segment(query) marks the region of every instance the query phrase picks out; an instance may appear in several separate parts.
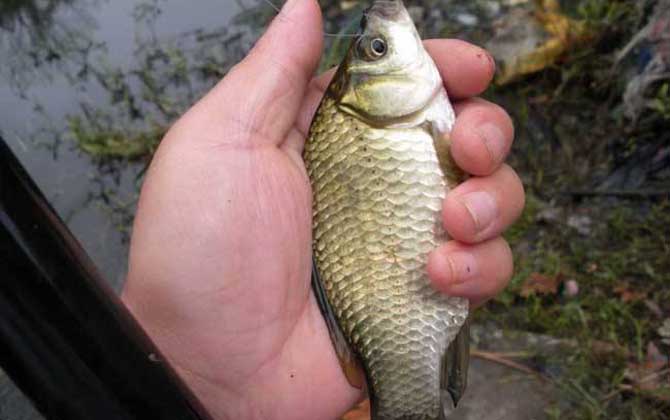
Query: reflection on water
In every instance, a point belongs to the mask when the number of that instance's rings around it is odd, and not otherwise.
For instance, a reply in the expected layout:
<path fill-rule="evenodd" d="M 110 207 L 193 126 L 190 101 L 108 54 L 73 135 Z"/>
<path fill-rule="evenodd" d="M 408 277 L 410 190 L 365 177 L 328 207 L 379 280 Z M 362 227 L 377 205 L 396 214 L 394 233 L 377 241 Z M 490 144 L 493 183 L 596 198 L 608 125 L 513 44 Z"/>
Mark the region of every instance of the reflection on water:
<path fill-rule="evenodd" d="M 0 73 L 8 84 L 20 95 L 37 79 L 49 80 L 54 69 L 72 78 L 85 68 L 89 51 L 97 47 L 90 36 L 95 24 L 89 10 L 93 5 L 92 1 L 58 0 L 38 1 L 34 0 L 24 1 L 15 0 L 3 2 L 0 6 L 0 54 L 3 58 L 3 64 L 0 68 Z"/>
<path fill-rule="evenodd" d="M 0 68 L 0 131 L 106 275 L 117 287 L 124 271 L 125 249 L 119 229 L 128 225 L 139 175 L 145 162 L 128 165 L 120 160 L 93 159 L 74 148 L 73 136 L 97 159 L 105 156 L 92 141 L 103 139 L 127 155 L 145 156 L 141 146 L 146 143 L 126 141 L 153 129 L 156 136 L 249 48 L 258 30 L 230 24 L 231 18 L 245 7 L 232 1 L 202 0 L 196 6 L 179 1 L 87 0 L 3 2 L 0 8 L 0 52 L 3 64 Z"/>

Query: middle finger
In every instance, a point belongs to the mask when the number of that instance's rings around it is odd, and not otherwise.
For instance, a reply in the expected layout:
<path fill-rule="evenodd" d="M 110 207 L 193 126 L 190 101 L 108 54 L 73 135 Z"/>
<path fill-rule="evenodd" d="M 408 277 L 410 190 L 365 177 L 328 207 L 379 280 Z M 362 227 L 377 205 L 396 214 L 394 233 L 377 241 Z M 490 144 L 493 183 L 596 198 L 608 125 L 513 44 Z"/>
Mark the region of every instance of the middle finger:
<path fill-rule="evenodd" d="M 474 177 L 467 180 L 449 192 L 444 200 L 442 216 L 444 228 L 453 239 L 467 243 L 477 243 L 497 236 L 514 222 L 522 212 L 525 200 L 523 186 L 518 176 L 509 166 L 503 165 L 491 175 L 484 177 Z"/>
<path fill-rule="evenodd" d="M 474 175 L 489 175 L 499 168 L 509 152 L 514 136 L 514 127 L 511 119 L 505 110 L 494 103 L 478 98 L 473 98 L 456 103 L 454 107 L 457 117 L 453 128 L 449 136 L 450 144 L 450 150 L 455 161 L 464 171 Z"/>

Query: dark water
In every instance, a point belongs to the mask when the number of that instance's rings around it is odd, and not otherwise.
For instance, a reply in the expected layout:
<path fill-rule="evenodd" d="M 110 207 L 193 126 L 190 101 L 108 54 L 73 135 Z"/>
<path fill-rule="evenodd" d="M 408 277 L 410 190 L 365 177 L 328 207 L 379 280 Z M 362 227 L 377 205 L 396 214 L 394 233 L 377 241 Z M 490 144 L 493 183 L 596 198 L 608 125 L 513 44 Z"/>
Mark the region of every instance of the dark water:
<path fill-rule="evenodd" d="M 81 114 L 81 103 L 106 106 L 109 94 L 93 77 L 77 77 L 83 67 L 113 68 L 128 72 L 137 67 L 138 37 L 149 31 L 159 40 L 169 40 L 197 30 L 217 30 L 226 26 L 241 9 L 240 5 L 232 0 L 202 0 L 195 3 L 172 0 L 149 2 L 129 0 L 53 2 L 53 12 L 38 19 L 51 21 L 38 30 L 41 21 L 33 22 L 19 15 L 12 23 L 6 23 L 0 32 L 2 38 L 0 82 L 0 132 L 27 168 L 58 212 L 65 220 L 108 279 L 118 288 L 125 271 L 126 247 L 112 217 L 98 201 L 91 199 L 100 187 L 98 166 L 65 139 L 66 116 Z M 121 171 L 117 191 L 122 197 L 133 192 L 136 166 Z M 160 14 L 149 24 L 136 16 L 143 5 L 159 8 Z M 43 55 L 45 49 L 53 49 L 59 58 L 35 59 L 34 55 Z M 74 42 L 82 43 L 91 49 L 86 53 L 79 52 Z M 44 37 L 49 40 L 43 43 L 39 37 Z"/>
<path fill-rule="evenodd" d="M 102 164 L 78 149 L 68 133 L 68 117 L 103 111 L 103 118 L 121 126 L 130 123 L 140 126 L 150 119 L 167 125 L 174 115 L 194 100 L 226 70 L 251 44 L 261 29 L 261 23 L 254 28 L 232 22 L 234 16 L 255 11 L 252 0 L 201 0 L 194 2 L 175 0 L 153 1 L 129 0 L 47 0 L 43 1 L 5 2 L 0 5 L 0 133 L 28 170 L 44 193 L 115 289 L 120 289 L 126 272 L 128 215 L 132 215 L 140 176 L 147 162 Z M 153 112 L 148 101 L 141 101 L 144 87 L 132 75 L 147 65 L 147 55 L 164 50 L 179 53 L 188 60 L 220 67 L 206 77 L 189 80 L 186 94 L 175 88 L 180 101 L 170 113 Z M 0 370 L 0 420 L 36 419 L 40 417 Z M 123 114 L 125 105 L 113 96 L 119 87 L 106 82 L 119 74 L 136 99 L 134 107 L 144 111 L 131 117 Z M 119 217 L 118 208 L 128 211 Z"/>

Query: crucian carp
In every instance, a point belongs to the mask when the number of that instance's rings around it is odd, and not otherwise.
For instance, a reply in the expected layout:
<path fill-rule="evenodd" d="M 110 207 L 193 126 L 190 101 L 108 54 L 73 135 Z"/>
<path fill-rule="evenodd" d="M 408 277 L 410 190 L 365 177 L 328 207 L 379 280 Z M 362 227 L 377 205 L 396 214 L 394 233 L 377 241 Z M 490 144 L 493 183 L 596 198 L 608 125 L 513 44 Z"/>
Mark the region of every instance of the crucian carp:
<path fill-rule="evenodd" d="M 449 239 L 441 224 L 441 206 L 446 193 L 463 179 L 463 174 L 455 165 L 449 153 L 448 135 L 456 118 L 436 66 L 424 48 L 417 30 L 401 0 L 378 0 L 365 12 L 360 28 L 326 92 L 311 124 L 304 155 L 313 190 L 314 273 L 313 287 L 344 371 L 351 384 L 361 387 L 365 381 L 356 374 L 363 368 L 371 401 L 372 418 L 376 420 L 434 420 L 446 418 L 452 402 L 456 404 L 465 390 L 468 364 L 468 301 L 462 298 L 446 296 L 432 288 L 425 268 L 429 252 Z"/>

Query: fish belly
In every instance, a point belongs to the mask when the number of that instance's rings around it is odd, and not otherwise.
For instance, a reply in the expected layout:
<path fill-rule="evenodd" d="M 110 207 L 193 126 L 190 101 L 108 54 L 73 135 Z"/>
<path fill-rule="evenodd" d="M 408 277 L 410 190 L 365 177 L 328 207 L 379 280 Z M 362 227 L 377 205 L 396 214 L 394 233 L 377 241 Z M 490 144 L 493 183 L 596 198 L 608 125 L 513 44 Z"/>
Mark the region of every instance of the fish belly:
<path fill-rule="evenodd" d="M 315 258 L 324 288 L 341 328 L 365 369 L 372 403 L 373 419 L 439 419 L 443 394 L 439 386 L 443 359 L 449 343 L 453 340 L 469 313 L 465 299 L 445 296 L 432 288 L 425 269 L 428 254 L 447 238 L 441 224 L 441 209 L 447 186 L 436 153 L 432 136 L 423 128 L 391 129 L 375 129 L 337 109 L 327 97 L 320 107 L 311 128 L 305 156 L 313 188 L 314 240 Z"/>

